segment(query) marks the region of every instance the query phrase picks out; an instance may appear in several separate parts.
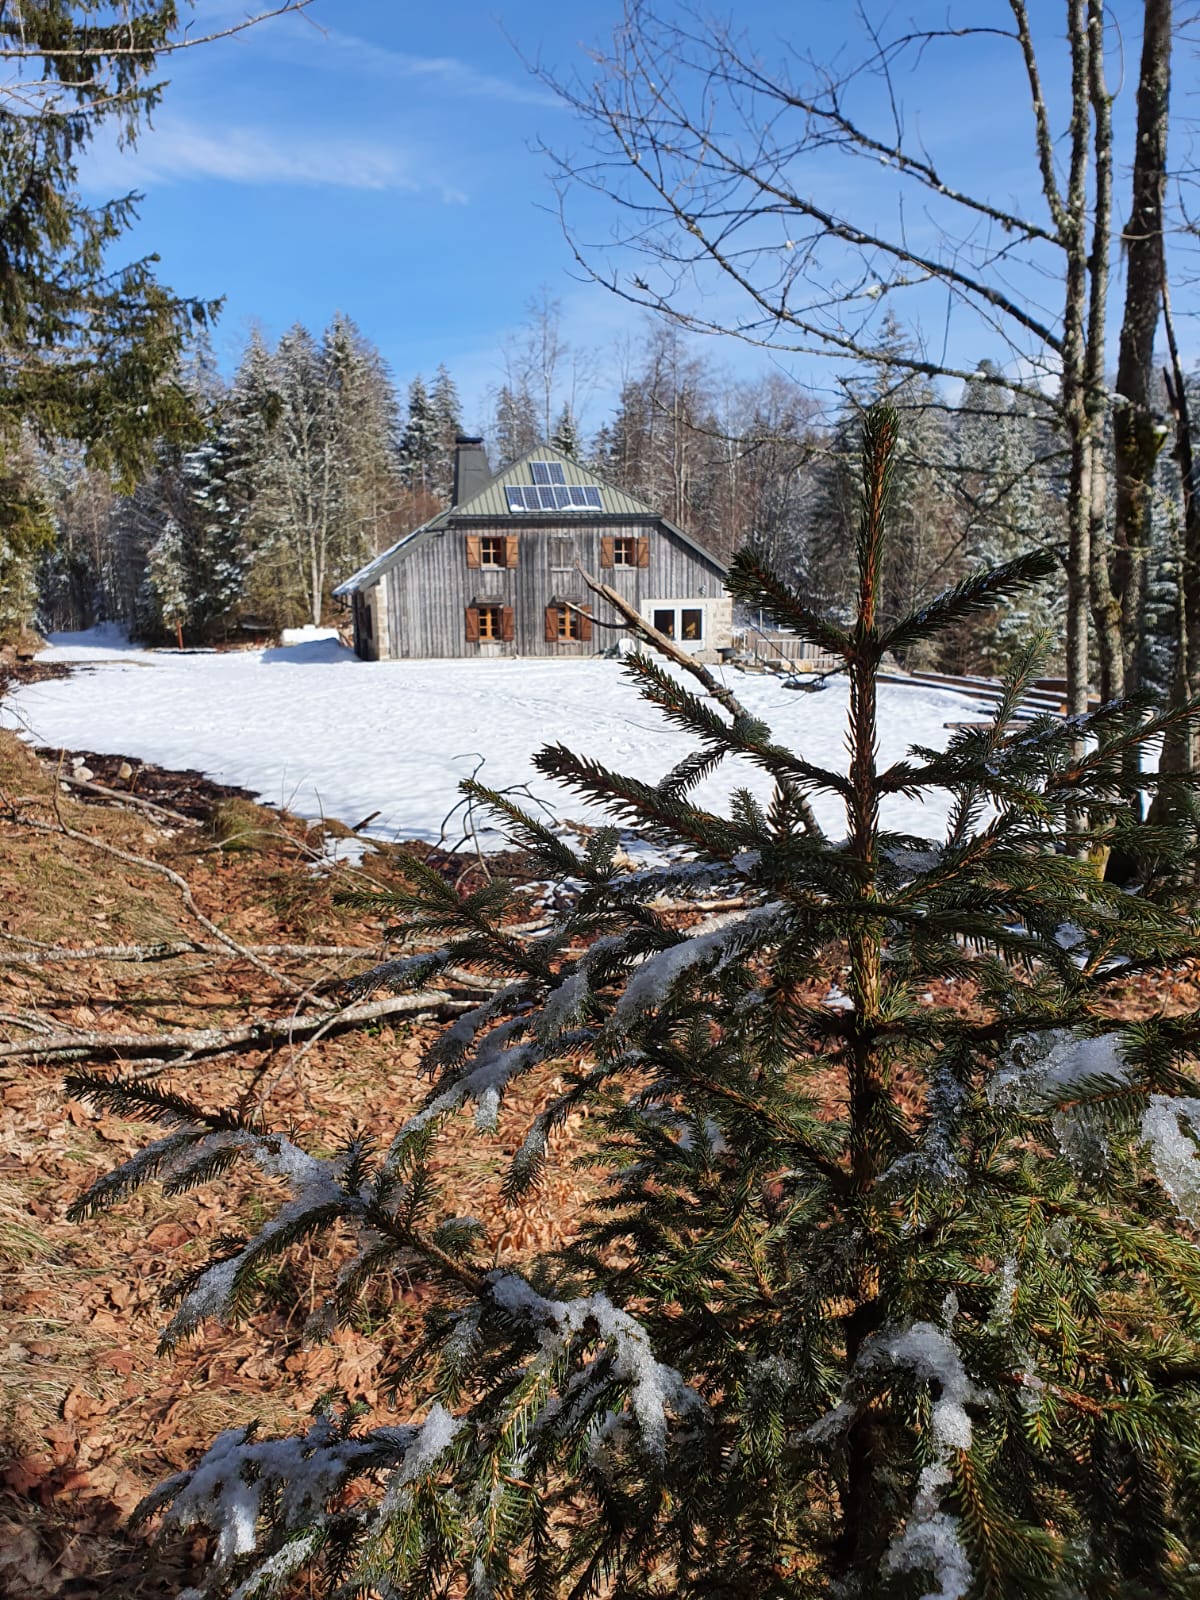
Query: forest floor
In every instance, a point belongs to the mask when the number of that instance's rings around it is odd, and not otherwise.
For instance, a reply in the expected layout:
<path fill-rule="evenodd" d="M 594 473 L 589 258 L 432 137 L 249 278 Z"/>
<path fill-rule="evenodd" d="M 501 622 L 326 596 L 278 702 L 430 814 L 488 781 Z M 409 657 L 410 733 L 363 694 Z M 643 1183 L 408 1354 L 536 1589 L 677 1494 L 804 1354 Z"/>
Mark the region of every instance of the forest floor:
<path fill-rule="evenodd" d="M 0 1060 L 0 1594 L 22 1600 L 120 1596 L 127 1600 L 165 1600 L 194 1578 L 203 1538 L 152 1546 L 122 1525 L 145 1491 L 192 1461 L 220 1430 L 260 1419 L 264 1432 L 301 1430 L 317 1399 L 334 1391 L 383 1415 L 380 1375 L 387 1345 L 419 1324 L 425 1292 L 420 1281 L 402 1286 L 325 1344 L 306 1344 L 302 1325 L 330 1272 L 329 1245 L 293 1251 L 270 1285 L 265 1304 L 240 1328 L 214 1327 L 170 1358 L 155 1355 L 164 1290 L 222 1235 L 255 1228 L 272 1199 L 270 1180 L 235 1170 L 207 1188 L 167 1200 L 155 1186 L 93 1219 L 71 1224 L 65 1210 L 87 1185 L 155 1136 L 145 1125 L 98 1114 L 64 1094 L 64 1065 Z M 134 791 L 190 816 L 178 822 L 66 793 L 55 764 L 39 759 L 10 734 L 0 734 L 0 1036 L 9 1042 L 46 1034 L 161 1031 L 170 1027 L 233 1026 L 253 1018 L 287 1016 L 297 997 L 245 960 L 221 951 L 142 961 L 48 957 L 43 947 L 85 949 L 212 939 L 188 912 L 175 883 L 108 853 L 108 847 L 168 867 L 187 881 L 197 909 L 240 943 L 361 948 L 360 957 L 273 956 L 268 964 L 294 982 L 315 983 L 365 969 L 383 948 L 382 917 L 339 904 L 339 890 L 398 881 L 389 851 L 369 851 L 361 868 L 313 864 L 323 851 L 322 829 L 252 804 L 191 774 L 135 773 Z M 436 1022 L 402 1017 L 305 1046 L 284 1044 L 193 1067 L 177 1084 L 210 1108 L 252 1100 L 314 1153 L 328 1153 L 356 1130 L 380 1129 L 384 1140 L 413 1111 L 428 1087 L 417 1066 Z M 576 1214 L 575 1176 L 550 1182 L 526 1207 L 501 1205 L 502 1155 L 550 1085 L 516 1094 L 495 1140 L 480 1140 L 466 1116 L 441 1157 L 456 1211 L 484 1219 L 496 1250 L 521 1255 L 557 1239 L 560 1219 Z M 446 875 L 470 882 L 478 864 L 433 853 Z M 565 1166 L 578 1132 L 566 1129 Z M 503 865 L 519 878 L 522 862 L 512 856 Z"/>
<path fill-rule="evenodd" d="M 418 1328 L 431 1292 L 419 1279 L 396 1284 L 324 1344 L 305 1341 L 304 1324 L 334 1270 L 343 1239 L 291 1251 L 250 1319 L 233 1329 L 213 1326 L 169 1358 L 155 1354 L 165 1290 L 223 1235 L 256 1229 L 278 1199 L 269 1180 L 237 1168 L 206 1188 L 166 1199 L 154 1185 L 99 1216 L 72 1224 L 66 1208 L 90 1183 L 154 1137 L 147 1125 L 96 1112 L 64 1094 L 65 1065 L 4 1057 L 13 1041 L 243 1024 L 293 1013 L 298 993 L 365 969 L 384 952 L 384 915 L 345 903 L 343 891 L 400 882 L 400 852 L 369 847 L 360 865 L 331 864 L 329 846 L 350 831 L 264 808 L 198 775 L 93 758 L 91 782 L 124 791 L 124 803 L 74 784 L 71 757 L 41 758 L 9 733 L 0 733 L 0 1040 L 0 1193 L 0 1593 L 16 1600 L 167 1600 L 199 1576 L 205 1537 L 151 1543 L 125 1526 L 128 1514 L 151 1486 L 193 1462 L 219 1431 L 258 1419 L 264 1433 L 302 1430 L 316 1402 L 332 1393 L 362 1405 L 366 1418 L 390 1419 L 382 1380 L 390 1353 Z M 385 1142 L 428 1090 L 418 1064 L 439 1020 L 389 1016 L 350 1033 L 247 1051 L 163 1076 L 209 1107 L 253 1104 L 315 1154 L 328 1154 L 352 1134 L 371 1129 Z M 495 1254 L 510 1263 L 559 1242 L 585 1197 L 587 1126 L 577 1119 L 562 1132 L 548 1182 L 527 1205 L 505 1206 L 499 1194 L 504 1165 L 531 1117 L 558 1085 L 553 1079 L 517 1089 L 492 1140 L 478 1136 L 469 1113 L 459 1118 L 438 1159 L 454 1211 L 482 1219 Z M 1195 986 L 1186 975 L 1113 997 L 1125 1015 L 1197 1004 Z M 481 881 L 478 859 L 411 845 L 464 887 Z M 528 863 L 512 853 L 490 862 L 529 891 L 521 916 L 534 916 L 545 886 L 532 882 Z M 218 944 L 200 917 L 243 946 L 296 948 L 262 957 L 270 974 Z M 155 960 L 113 959 L 113 947 L 172 948 Z M 930 999 L 969 1006 L 965 992 L 941 990 Z M 206 949 L 177 953 L 188 940 Z"/>

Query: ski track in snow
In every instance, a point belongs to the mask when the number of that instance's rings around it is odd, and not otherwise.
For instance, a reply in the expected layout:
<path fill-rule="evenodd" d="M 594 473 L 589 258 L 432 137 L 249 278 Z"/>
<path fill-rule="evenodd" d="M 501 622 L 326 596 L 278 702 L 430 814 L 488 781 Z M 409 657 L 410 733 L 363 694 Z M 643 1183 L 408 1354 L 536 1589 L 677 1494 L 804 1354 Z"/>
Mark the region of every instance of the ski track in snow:
<path fill-rule="evenodd" d="M 555 741 L 627 775 L 655 782 L 696 745 L 640 699 L 615 659 L 522 659 L 362 662 L 333 639 L 260 650 L 183 653 L 134 649 L 113 627 L 102 627 L 85 633 L 55 634 L 39 661 L 78 664 L 71 677 L 21 686 L 0 707 L 0 723 L 38 744 L 121 755 L 172 769 L 198 769 L 216 781 L 238 785 L 307 819 L 334 818 L 350 826 L 378 810 L 368 834 L 377 838 L 436 840 L 461 783 L 483 758 L 479 779 L 497 790 L 524 784 L 560 818 L 599 822 L 603 815 L 533 771 L 529 759 L 541 746 Z M 815 694 L 786 690 L 777 678 L 718 670 L 750 713 L 766 722 L 774 738 L 816 763 L 844 771 L 847 687 L 841 679 Z M 880 765 L 892 763 L 913 743 L 941 747 L 947 740 L 944 722 L 980 713 L 980 707 L 949 690 L 884 684 L 879 687 Z M 772 790 L 768 776 L 744 762 L 728 760 L 693 793 L 700 804 L 724 810 L 731 789 L 743 785 L 764 801 Z M 884 803 L 884 826 L 923 835 L 939 834 L 947 808 L 939 794 L 926 803 L 895 796 Z M 841 802 L 821 794 L 813 801 L 821 822 L 836 838 L 845 831 Z M 448 843 L 462 835 L 452 823 Z"/>

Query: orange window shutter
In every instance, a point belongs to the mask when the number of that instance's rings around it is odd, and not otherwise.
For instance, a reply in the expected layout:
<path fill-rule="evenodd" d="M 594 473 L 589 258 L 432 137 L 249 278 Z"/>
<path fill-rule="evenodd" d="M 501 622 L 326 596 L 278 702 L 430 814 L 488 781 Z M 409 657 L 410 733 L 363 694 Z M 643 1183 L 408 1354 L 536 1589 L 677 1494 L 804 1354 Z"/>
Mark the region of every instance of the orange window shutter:
<path fill-rule="evenodd" d="M 465 614 L 465 636 L 467 642 L 478 642 L 480 638 L 480 622 L 479 611 L 477 607 L 467 607 Z"/>
<path fill-rule="evenodd" d="M 601 536 L 601 568 L 613 568 L 615 564 L 615 538 L 611 536 Z"/>
<path fill-rule="evenodd" d="M 559 634 L 558 607 L 548 606 L 545 610 L 545 642 L 557 642 Z"/>
<path fill-rule="evenodd" d="M 590 642 L 592 638 L 593 627 L 592 622 L 591 607 L 583 609 L 583 614 L 578 617 L 579 627 L 579 637 L 582 642 Z"/>
<path fill-rule="evenodd" d="M 650 562 L 650 542 L 648 537 L 640 537 L 637 541 L 637 563 L 639 568 L 648 569 Z"/>
<path fill-rule="evenodd" d="M 504 540 L 505 550 L 505 567 L 512 568 L 517 567 L 519 560 L 518 535 L 506 535 Z"/>
<path fill-rule="evenodd" d="M 504 642 L 513 642 L 515 635 L 515 613 L 513 607 L 503 607 L 501 618 L 502 628 L 501 637 Z"/>
<path fill-rule="evenodd" d="M 466 563 L 468 568 L 481 568 L 481 537 L 477 535 L 466 535 Z"/>

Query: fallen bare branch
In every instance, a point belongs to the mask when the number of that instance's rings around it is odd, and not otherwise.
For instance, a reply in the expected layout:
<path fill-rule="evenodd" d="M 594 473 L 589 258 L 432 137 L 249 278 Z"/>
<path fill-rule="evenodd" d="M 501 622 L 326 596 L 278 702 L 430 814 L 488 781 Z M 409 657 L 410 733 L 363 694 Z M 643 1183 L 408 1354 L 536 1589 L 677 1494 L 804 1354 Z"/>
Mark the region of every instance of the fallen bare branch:
<path fill-rule="evenodd" d="M 83 947 L 66 947 L 31 943 L 18 951 L 0 951 L 0 966 L 33 965 L 93 961 L 151 963 L 195 954 L 232 960 L 240 958 L 239 953 L 226 945 L 199 941 L 187 941 Z M 373 947 L 329 945 L 247 944 L 240 949 L 262 957 L 277 959 L 362 959 L 375 957 L 379 952 Z M 12 935 L 0 932 L 0 938 L 11 939 Z"/>
<path fill-rule="evenodd" d="M 65 770 L 60 770 L 57 775 L 59 780 L 73 789 L 92 794 L 125 808 L 133 809 L 155 818 L 190 827 L 198 826 L 196 819 L 187 817 L 181 813 L 147 800 L 132 793 L 122 792 L 91 779 L 83 779 Z"/>
<path fill-rule="evenodd" d="M 81 1032 L 58 1033 L 36 1039 L 0 1044 L 0 1060 L 129 1060 L 153 1056 L 159 1068 L 219 1055 L 238 1053 L 302 1039 L 318 1032 L 329 1033 L 349 1030 L 392 1017 L 460 1008 L 445 990 L 425 990 L 409 994 L 299 1017 L 271 1018 L 234 1028 L 178 1029 L 154 1033 Z"/>

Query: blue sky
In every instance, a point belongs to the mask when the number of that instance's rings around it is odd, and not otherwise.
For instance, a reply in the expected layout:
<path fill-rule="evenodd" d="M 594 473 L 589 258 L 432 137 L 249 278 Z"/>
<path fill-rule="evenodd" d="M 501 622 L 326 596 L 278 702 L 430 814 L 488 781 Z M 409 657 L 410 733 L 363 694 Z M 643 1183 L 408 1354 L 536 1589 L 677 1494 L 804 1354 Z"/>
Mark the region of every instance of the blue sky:
<path fill-rule="evenodd" d="M 580 281 L 559 226 L 539 140 L 561 149 L 577 145 L 582 135 L 570 112 L 527 69 L 520 56 L 542 59 L 558 72 L 588 71 L 587 46 L 604 39 L 620 15 L 616 0 L 581 5 L 546 0 L 316 0 L 306 15 L 281 18 L 232 39 L 173 57 L 163 71 L 171 80 L 153 125 L 132 153 L 105 146 L 88 156 L 85 184 L 96 195 L 139 189 L 145 197 L 130 249 L 158 251 L 163 279 L 181 292 L 227 297 L 214 342 L 223 367 L 230 367 L 253 319 L 273 337 L 297 320 L 319 330 L 336 310 L 350 314 L 382 351 L 400 384 L 444 361 L 460 385 L 470 427 L 483 424 L 489 391 L 502 379 L 504 343 L 541 287 L 562 302 L 565 334 L 575 347 L 599 351 L 602 379 L 589 419 L 594 426 L 616 379 L 619 345 L 638 331 L 638 315 L 600 288 Z M 996 136 L 1006 91 L 985 48 L 976 48 L 962 70 L 923 89 L 921 132 L 934 143 L 948 139 L 966 181 L 994 187 L 1002 198 L 1024 195 L 1034 175 L 1027 150 Z M 805 43 L 818 55 L 835 52 L 848 22 L 850 0 L 742 0 L 736 16 L 769 61 L 789 30 L 802 25 Z M 197 0 L 195 25 L 200 31 L 244 15 L 247 7 L 224 0 Z M 591 198 L 573 212 L 583 234 L 603 239 L 614 219 L 603 202 Z M 731 342 L 716 354 L 737 373 L 751 372 L 762 360 Z M 862 178 L 865 207 L 887 202 L 888 175 L 868 172 Z M 1034 13 L 1058 15 L 1056 0 L 1035 0 Z"/>

